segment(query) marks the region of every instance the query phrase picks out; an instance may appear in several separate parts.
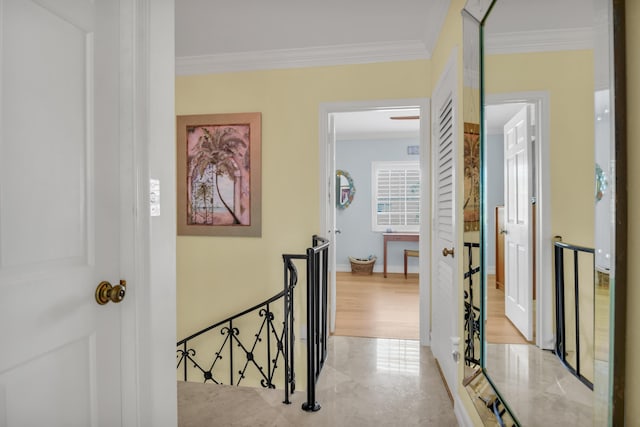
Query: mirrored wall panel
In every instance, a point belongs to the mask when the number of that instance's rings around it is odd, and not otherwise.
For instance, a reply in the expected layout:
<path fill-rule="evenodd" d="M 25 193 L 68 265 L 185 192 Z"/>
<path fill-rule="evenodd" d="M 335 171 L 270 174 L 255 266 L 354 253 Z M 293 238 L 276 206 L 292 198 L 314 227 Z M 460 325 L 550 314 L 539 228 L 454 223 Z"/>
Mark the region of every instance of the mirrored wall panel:
<path fill-rule="evenodd" d="M 620 152 L 624 152 L 621 78 L 616 77 L 616 63 L 623 53 L 617 41 L 624 26 L 618 0 L 547 0 L 532 2 L 525 0 L 469 0 L 462 14 L 464 30 L 464 138 L 465 302 L 465 385 L 477 405 L 490 407 L 492 395 L 497 403 L 490 425 L 498 418 L 507 425 L 614 425 L 621 415 L 623 396 L 613 393 L 624 371 L 624 357 L 618 346 L 625 327 L 617 293 L 624 294 L 624 282 L 615 274 L 626 262 L 615 249 L 621 244 L 620 233 L 626 226 L 625 197 L 619 190 L 625 176 Z"/>

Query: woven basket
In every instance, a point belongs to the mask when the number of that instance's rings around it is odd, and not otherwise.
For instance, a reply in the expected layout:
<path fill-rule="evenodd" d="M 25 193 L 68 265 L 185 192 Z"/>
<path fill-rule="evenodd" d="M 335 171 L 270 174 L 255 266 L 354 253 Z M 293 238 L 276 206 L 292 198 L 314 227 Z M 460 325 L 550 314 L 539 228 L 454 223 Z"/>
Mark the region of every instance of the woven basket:
<path fill-rule="evenodd" d="M 368 259 L 360 259 L 349 257 L 351 265 L 352 274 L 372 275 L 374 265 L 377 258 L 375 257 Z"/>

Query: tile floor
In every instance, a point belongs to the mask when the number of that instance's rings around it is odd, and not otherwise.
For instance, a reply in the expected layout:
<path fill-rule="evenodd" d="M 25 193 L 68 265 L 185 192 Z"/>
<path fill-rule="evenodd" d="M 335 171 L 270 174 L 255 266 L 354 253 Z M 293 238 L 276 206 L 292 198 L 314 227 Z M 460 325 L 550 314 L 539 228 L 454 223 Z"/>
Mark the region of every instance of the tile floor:
<path fill-rule="evenodd" d="M 183 427 L 235 426 L 434 426 L 442 427 L 457 426 L 452 404 L 444 387 L 430 348 L 420 347 L 418 341 L 407 340 L 360 338 L 333 336 L 328 340 L 328 358 L 318 384 L 317 399 L 322 408 L 316 413 L 307 413 L 300 409 L 306 397 L 305 391 L 296 391 L 291 405 L 281 404 L 285 393 L 280 390 L 270 390 L 178 382 L 178 426 Z"/>
<path fill-rule="evenodd" d="M 523 344 L 487 344 L 487 371 L 491 379 L 502 394 L 518 420 L 524 426 L 588 426 L 594 425 L 594 393 L 566 369 L 552 352 L 541 350 L 533 345 Z"/>

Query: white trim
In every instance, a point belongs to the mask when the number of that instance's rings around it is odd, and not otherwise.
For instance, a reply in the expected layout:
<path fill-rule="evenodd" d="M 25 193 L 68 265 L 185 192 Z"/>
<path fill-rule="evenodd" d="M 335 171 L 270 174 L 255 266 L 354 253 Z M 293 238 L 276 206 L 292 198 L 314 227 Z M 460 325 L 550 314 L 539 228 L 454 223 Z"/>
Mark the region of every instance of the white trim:
<path fill-rule="evenodd" d="M 545 91 L 538 92 L 521 92 L 486 96 L 485 105 L 491 105 L 509 103 L 532 103 L 536 105 L 536 125 L 536 132 L 540 132 L 540 143 L 536 145 L 536 151 L 535 156 L 537 169 L 536 174 L 538 193 L 536 216 L 537 231 L 536 236 L 536 282 L 537 303 L 536 310 L 536 345 L 542 349 L 548 350 L 553 349 L 555 341 L 553 327 L 553 294 L 552 271 L 552 252 L 551 243 L 552 239 L 551 224 L 551 178 L 549 173 L 542 173 L 543 165 L 550 165 L 550 104 L 549 93 Z"/>
<path fill-rule="evenodd" d="M 420 156 L 421 167 L 425 168 L 429 167 L 430 103 L 428 98 L 413 98 L 411 99 L 395 99 L 372 101 L 356 101 L 325 103 L 319 104 L 319 197 L 321 234 L 332 240 L 333 224 L 335 220 L 335 204 L 331 202 L 331 197 L 327 197 L 327 191 L 331 194 L 335 186 L 331 185 L 334 175 L 335 147 L 329 147 L 329 115 L 334 113 L 397 108 L 420 107 Z M 427 265 L 420 261 L 420 337 L 421 345 L 426 346 L 430 344 L 429 336 L 430 326 L 430 295 Z M 335 271 L 331 271 L 329 279 L 330 285 L 329 293 L 330 297 L 330 331 L 335 330 L 335 298 Z M 430 206 L 428 202 L 430 195 L 430 180 L 423 180 L 425 190 L 422 194 L 422 201 L 426 199 L 427 207 L 421 205 L 421 211 L 428 213 L 422 217 L 421 224 L 430 224 Z M 429 254 L 427 243 L 430 239 L 430 232 L 424 233 L 421 225 L 420 249 L 425 255 Z M 422 253 L 419 259 L 423 259 Z"/>
<path fill-rule="evenodd" d="M 404 274 L 404 265 L 393 265 L 387 264 L 387 273 L 395 273 Z M 336 264 L 336 272 L 351 272 L 351 268 L 350 264 Z M 383 273 L 383 267 L 380 263 L 376 262 L 373 269 L 373 273 Z M 414 265 L 408 265 L 408 273 L 419 273 L 419 267 Z"/>
<path fill-rule="evenodd" d="M 454 397 L 454 413 L 458 422 L 459 426 L 464 427 L 474 427 L 474 424 L 458 394 Z"/>
<path fill-rule="evenodd" d="M 175 166 L 174 55 L 174 0 L 120 0 L 121 22 L 120 38 L 122 55 L 121 76 L 121 180 L 122 196 L 128 204 L 121 214 L 122 274 L 128 281 L 127 293 L 129 297 L 121 305 L 122 361 L 121 375 L 123 379 L 123 427 L 177 426 L 177 418 L 174 353 L 176 320 L 175 268 L 176 250 Z M 160 180 L 162 215 L 151 220 L 149 206 L 149 180 L 152 175 Z"/>
<path fill-rule="evenodd" d="M 432 182 L 431 165 L 432 161 L 431 152 L 431 100 L 427 99 L 420 115 L 420 149 L 421 187 L 422 188 L 420 209 L 421 215 L 418 266 L 419 270 L 419 291 L 420 341 L 423 346 L 431 345 L 431 278 L 430 274 L 431 268 L 431 231 L 432 213 L 431 209 L 432 191 Z"/>
<path fill-rule="evenodd" d="M 176 57 L 176 75 L 210 74 L 243 71 L 341 65 L 348 64 L 353 64 L 430 59 L 431 53 L 426 47 L 424 42 L 419 40 L 407 40 L 403 41 L 352 44 L 303 48 L 256 51 L 193 56 Z"/>
<path fill-rule="evenodd" d="M 533 31 L 524 31 L 489 34 L 486 37 L 486 54 L 502 54 L 523 53 L 589 49 L 593 49 L 594 41 L 594 33 L 592 28 L 580 28 L 553 30 Z"/>
<path fill-rule="evenodd" d="M 496 273 L 496 266 L 494 265 L 488 265 L 490 266 L 486 266 L 486 274 L 491 275 L 495 275 Z"/>
<path fill-rule="evenodd" d="M 145 332 L 140 330 L 139 319 L 142 318 L 140 306 L 144 298 L 144 291 L 149 284 L 145 274 L 147 264 L 144 259 L 145 240 L 140 238 L 140 234 L 145 230 L 145 224 L 140 222 L 141 218 L 132 214 L 139 209 L 140 199 L 138 189 L 137 171 L 140 166 L 140 154 L 136 152 L 143 147 L 136 136 L 136 131 L 141 124 L 136 123 L 135 118 L 137 87 L 141 85 L 144 77 L 136 75 L 136 56 L 140 49 L 138 45 L 144 43 L 133 35 L 146 33 L 146 28 L 137 9 L 138 0 L 120 0 L 120 42 L 121 46 L 120 85 L 120 164 L 121 170 L 120 195 L 121 199 L 120 226 L 120 253 L 121 277 L 128 282 L 127 297 L 121 308 L 121 319 L 120 323 L 121 343 L 122 425 L 128 427 L 141 426 L 141 398 L 143 394 L 140 379 L 141 352 L 144 345 L 138 338 Z"/>

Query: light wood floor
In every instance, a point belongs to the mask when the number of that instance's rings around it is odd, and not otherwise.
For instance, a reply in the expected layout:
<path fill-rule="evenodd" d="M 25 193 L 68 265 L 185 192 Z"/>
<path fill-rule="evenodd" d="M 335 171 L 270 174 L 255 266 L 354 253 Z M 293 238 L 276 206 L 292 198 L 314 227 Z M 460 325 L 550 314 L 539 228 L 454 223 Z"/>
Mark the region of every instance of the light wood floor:
<path fill-rule="evenodd" d="M 349 272 L 338 272 L 336 279 L 336 327 L 334 335 L 361 337 L 406 339 L 419 339 L 419 280 L 417 274 L 410 274 L 406 280 L 403 274 L 389 274 L 385 280 L 382 273 L 375 273 L 371 275 L 354 275 Z"/>
<path fill-rule="evenodd" d="M 505 315 L 505 299 L 504 290 L 496 289 L 495 282 L 495 276 L 487 275 L 487 319 L 485 325 L 485 335 L 487 342 L 499 344 L 527 344 L 528 342 L 508 319 Z"/>

